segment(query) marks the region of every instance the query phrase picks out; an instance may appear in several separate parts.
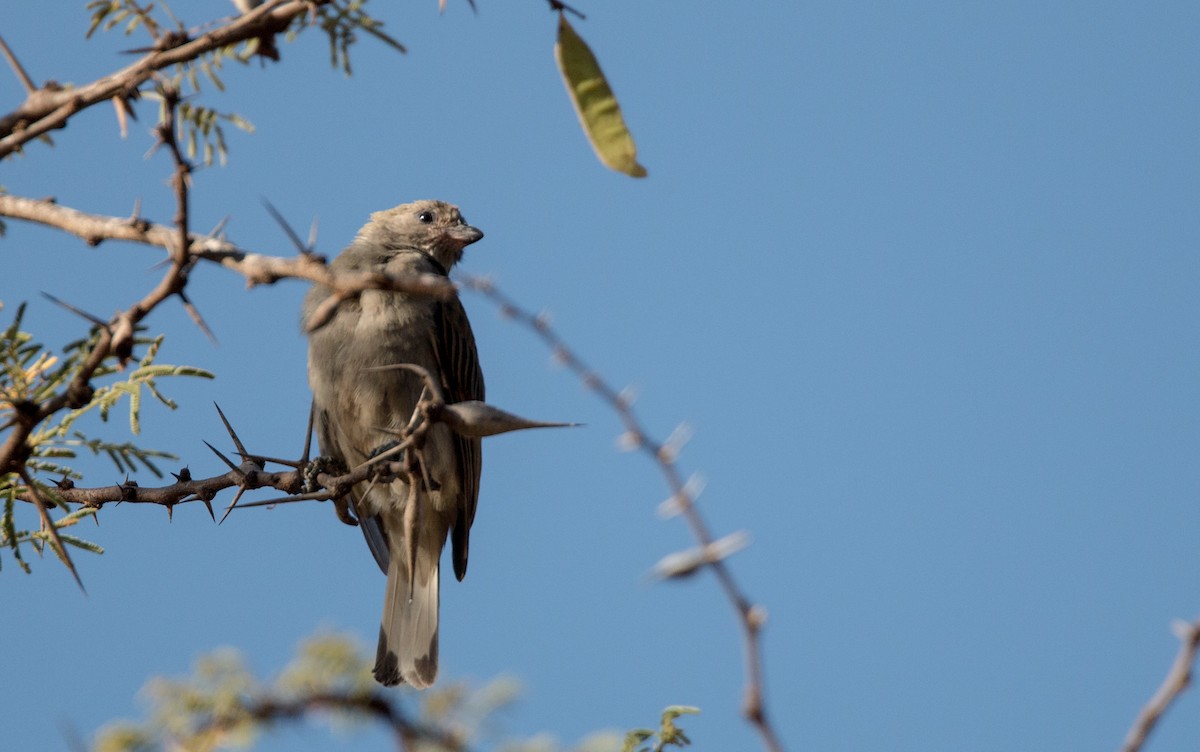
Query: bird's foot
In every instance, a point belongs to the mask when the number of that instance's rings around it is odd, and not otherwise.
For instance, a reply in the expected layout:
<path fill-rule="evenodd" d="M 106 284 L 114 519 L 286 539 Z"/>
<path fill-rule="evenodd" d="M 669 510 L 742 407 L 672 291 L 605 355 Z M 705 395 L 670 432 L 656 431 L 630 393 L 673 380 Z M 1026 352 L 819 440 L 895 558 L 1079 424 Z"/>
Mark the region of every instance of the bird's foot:
<path fill-rule="evenodd" d="M 348 470 L 343 462 L 330 456 L 319 456 L 314 458 L 304 467 L 302 475 L 302 492 L 307 493 L 315 493 L 323 487 L 318 480 L 318 476 L 322 473 L 337 475 L 345 474 Z"/>
<path fill-rule="evenodd" d="M 368 459 L 373 459 L 388 452 L 401 444 L 399 441 L 390 441 L 379 446 L 372 450 L 368 455 Z M 402 459 L 403 454 L 401 452 L 400 457 L 395 457 L 391 459 Z"/>

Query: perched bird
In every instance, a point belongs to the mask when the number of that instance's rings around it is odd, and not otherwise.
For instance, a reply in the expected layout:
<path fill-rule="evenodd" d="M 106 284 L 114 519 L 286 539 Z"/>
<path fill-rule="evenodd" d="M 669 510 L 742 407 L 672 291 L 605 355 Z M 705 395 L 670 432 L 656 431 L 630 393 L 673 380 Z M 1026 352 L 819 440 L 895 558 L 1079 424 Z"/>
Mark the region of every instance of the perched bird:
<path fill-rule="evenodd" d="M 424 389 L 421 378 L 410 370 L 377 368 L 403 363 L 421 365 L 440 381 L 447 402 L 484 399 L 484 384 L 472 330 L 461 302 L 386 291 L 369 290 L 342 302 L 325 325 L 309 333 L 308 377 L 314 397 L 315 426 L 322 454 L 355 467 L 392 441 L 409 422 Z M 405 513 L 410 497 L 406 479 L 356 486 L 348 495 L 372 553 L 388 579 L 374 675 L 384 686 L 405 682 L 419 689 L 433 684 L 438 668 L 439 558 L 447 536 L 451 535 L 453 567 L 458 580 L 466 575 L 469 533 L 476 511 L 481 468 L 481 440 L 461 437 L 439 422 L 427 435 L 423 452 L 424 476 L 415 524 L 415 540 L 406 541 Z M 445 275 L 460 260 L 464 247 L 484 237 L 482 232 L 466 223 L 456 206 L 427 199 L 373 214 L 351 245 L 329 264 L 333 271 L 374 271 L 395 274 L 424 272 Z M 303 302 L 305 321 L 332 294 L 328 288 L 314 285 Z"/>

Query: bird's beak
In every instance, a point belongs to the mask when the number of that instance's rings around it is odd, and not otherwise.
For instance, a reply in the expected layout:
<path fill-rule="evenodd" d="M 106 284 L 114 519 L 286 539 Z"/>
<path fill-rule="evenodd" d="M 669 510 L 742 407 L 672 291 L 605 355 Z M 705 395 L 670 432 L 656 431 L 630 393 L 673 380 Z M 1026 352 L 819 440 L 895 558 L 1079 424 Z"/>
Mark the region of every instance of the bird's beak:
<path fill-rule="evenodd" d="M 462 248 L 475 242 L 484 237 L 484 233 L 475 227 L 464 224 L 449 227 L 445 234 Z"/>

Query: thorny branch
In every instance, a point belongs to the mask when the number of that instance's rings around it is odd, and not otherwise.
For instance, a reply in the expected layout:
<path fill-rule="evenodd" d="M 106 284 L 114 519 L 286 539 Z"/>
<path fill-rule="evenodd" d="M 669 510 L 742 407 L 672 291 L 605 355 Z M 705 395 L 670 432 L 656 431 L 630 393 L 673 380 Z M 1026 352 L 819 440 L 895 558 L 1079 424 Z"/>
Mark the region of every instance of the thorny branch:
<path fill-rule="evenodd" d="M 1183 691 L 1189 687 L 1192 681 L 1193 669 L 1200 647 L 1200 619 L 1190 623 L 1179 621 L 1174 627 L 1181 644 L 1178 653 L 1161 685 L 1141 711 L 1129 731 L 1122 747 L 1122 752 L 1139 752 L 1162 716 Z"/>
<path fill-rule="evenodd" d="M 285 31 L 291 21 L 332 0 L 268 0 L 261 5 L 193 39 L 183 32 L 159 34 L 152 49 L 129 66 L 88 84 L 73 88 L 64 88 L 56 84 L 47 84 L 31 92 L 17 109 L 0 117 L 0 159 L 18 150 L 23 144 L 53 130 L 65 127 L 70 118 L 91 106 L 112 99 L 124 101 L 135 96 L 140 86 L 151 80 L 158 71 L 191 61 L 209 52 L 268 34 Z"/>
<path fill-rule="evenodd" d="M 159 127 L 160 142 L 172 152 L 177 209 L 173 227 L 154 224 L 134 214 L 128 218 L 91 215 L 46 201 L 0 194 L 0 215 L 40 223 L 74 234 L 93 246 L 111 238 L 165 248 L 172 264 L 156 288 L 103 326 L 98 343 L 67 391 L 40 404 L 23 406 L 0 452 L 0 472 L 21 471 L 29 451 L 26 440 L 34 427 L 59 410 L 84 404 L 91 395 L 90 378 L 109 356 L 129 359 L 135 326 L 161 302 L 177 294 L 192 313 L 184 292 L 191 265 L 201 260 L 220 264 L 244 276 L 249 286 L 291 278 L 306 279 L 335 289 L 334 300 L 343 300 L 369 288 L 445 297 L 455 294 L 446 279 L 427 275 L 401 278 L 375 274 L 332 274 L 321 258 L 304 251 L 291 260 L 246 252 L 222 237 L 189 232 L 188 189 L 190 167 L 175 143 L 173 121 L 179 93 L 165 90 L 168 118 Z M 66 89 L 50 84 L 34 89 L 27 83 L 27 99 L 14 111 L 0 118 L 0 159 L 32 139 L 65 126 L 74 114 L 110 98 L 122 105 L 162 69 L 187 62 L 216 49 L 286 29 L 293 20 L 330 0 L 269 0 L 258 7 L 194 39 L 184 32 L 155 34 L 155 47 L 128 67 L 78 88 Z M 630 401 L 585 365 L 541 316 L 529 314 L 484 279 L 467 278 L 466 286 L 483 294 L 506 314 L 528 325 L 552 348 L 554 355 L 620 416 L 629 443 L 654 459 L 672 492 L 672 508 L 684 517 L 703 551 L 717 550 L 717 544 L 676 464 L 677 447 L 651 438 L 632 409 Z M 172 486 L 141 488 L 131 482 L 102 488 L 75 488 L 65 481 L 55 493 L 65 501 L 98 508 L 107 502 L 156 503 L 168 507 L 195 499 L 208 505 L 217 492 L 236 486 L 244 490 L 269 487 L 294 494 L 303 487 L 302 469 L 266 473 L 267 458 L 247 455 L 233 436 L 243 456 L 239 466 L 221 456 L 231 470 L 223 475 L 193 481 L 185 468 Z M 761 637 L 766 612 L 744 595 L 721 556 L 704 559 L 739 616 L 744 636 L 746 683 L 743 711 L 771 752 L 784 749 L 765 711 Z M 459 432 L 496 433 L 484 424 L 510 426 L 509 415 L 482 403 L 451 405 L 426 405 L 426 418 L 442 420 Z M 380 460 L 335 477 L 321 472 L 316 479 L 325 490 L 277 501 L 339 498 L 352 485 L 384 472 L 413 474 L 412 460 L 398 461 Z M 391 724 L 402 747 L 412 741 L 410 727 L 384 704 L 369 701 L 359 709 L 378 715 Z M 269 702 L 251 711 L 265 719 L 303 713 L 304 707 Z M 44 508 L 35 485 L 28 478 L 23 498 Z M 309 697 L 308 704 L 346 705 L 346 697 Z M 307 325 L 313 329 L 324 322 L 318 315 Z M 409 428 L 420 431 L 421 421 L 414 421 Z M 524 427 L 546 425 L 524 420 Z"/>
<path fill-rule="evenodd" d="M 554 358 L 578 376 L 586 388 L 592 391 L 618 415 L 626 430 L 623 443 L 631 448 L 639 449 L 656 463 L 671 492 L 668 508 L 683 516 L 702 551 L 716 550 L 719 545 L 695 503 L 695 494 L 683 480 L 677 462 L 678 447 L 669 442 L 658 442 L 650 436 L 633 409 L 631 399 L 608 384 L 603 377 L 584 363 L 551 326 L 547 317 L 529 312 L 499 290 L 490 279 L 468 276 L 464 280 L 464 286 L 481 294 L 498 307 L 502 314 L 527 326 L 548 345 Z M 782 752 L 783 744 L 766 714 L 761 635 L 766 619 L 765 609 L 752 603 L 737 584 L 730 570 L 721 557 L 709 555 L 702 564 L 711 569 L 738 616 L 743 635 L 746 679 L 742 710 L 743 714 L 759 733 L 765 748 L 773 752 Z"/>
<path fill-rule="evenodd" d="M 228 488 L 239 487 L 239 495 L 247 490 L 271 488 L 296 496 L 240 505 L 244 508 L 294 501 L 314 501 L 337 500 L 356 484 L 369 480 L 384 481 L 401 476 L 408 476 L 412 486 L 424 475 L 422 453 L 427 433 L 434 423 L 441 422 L 464 436 L 480 438 L 512 431 L 536 428 L 569 426 L 574 424 L 536 421 L 523 418 L 482 402 L 445 403 L 439 389 L 430 389 L 417 404 L 411 421 L 397 436 L 397 446 L 342 474 L 319 472 L 310 479 L 304 474 L 311 468 L 306 453 L 299 461 L 276 459 L 249 452 L 221 411 L 217 409 L 241 460 L 237 464 L 209 445 L 230 470 L 225 474 L 194 480 L 186 467 L 177 474 L 175 483 L 159 487 L 144 487 L 132 482 L 89 488 L 79 488 L 69 481 L 60 482 L 55 494 L 65 502 L 96 508 L 111 502 L 160 504 L 171 511 L 176 504 L 201 500 L 207 507 L 217 493 Z M 395 368 L 403 368 L 417 372 L 427 383 L 437 384 L 427 370 L 412 364 L 396 364 Z M 29 485 L 16 495 L 18 499 L 33 503 L 38 501 L 37 489 Z M 268 473 L 264 468 L 271 463 L 285 465 L 295 469 Z M 300 493 L 307 480 L 315 480 L 322 490 Z M 406 450 L 404 458 L 393 459 Z M 229 509 L 237 505 L 236 497 Z"/>

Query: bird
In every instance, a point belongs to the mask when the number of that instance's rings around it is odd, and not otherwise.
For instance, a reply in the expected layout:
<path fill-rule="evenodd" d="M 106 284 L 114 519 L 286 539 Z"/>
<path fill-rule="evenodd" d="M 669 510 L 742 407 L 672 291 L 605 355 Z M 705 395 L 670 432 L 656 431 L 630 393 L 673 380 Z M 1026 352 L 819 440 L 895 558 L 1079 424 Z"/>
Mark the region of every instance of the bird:
<path fill-rule="evenodd" d="M 314 427 L 322 454 L 351 468 L 371 458 L 408 424 L 425 387 L 420 376 L 410 370 L 383 367 L 406 363 L 421 366 L 440 382 L 447 403 L 484 399 L 484 382 L 472 329 L 458 295 L 443 300 L 404 292 L 369 290 L 340 302 L 326 323 L 308 334 L 308 378 L 313 395 Z M 466 574 L 470 533 L 478 500 L 482 461 L 480 440 L 459 435 L 437 422 L 427 433 L 423 450 L 421 501 L 416 508 L 415 540 L 406 541 L 405 511 L 411 502 L 407 476 L 380 483 L 361 482 L 349 491 L 349 502 L 378 565 L 388 578 L 374 676 L 385 687 L 403 682 L 420 689 L 433 685 L 438 671 L 439 563 L 447 537 L 451 538 L 453 571 L 460 582 Z M 483 238 L 483 233 L 466 222 L 457 206 L 442 201 L 421 200 L 372 214 L 353 241 L 328 265 L 332 272 L 426 273 L 446 276 L 463 255 L 463 248 Z M 327 287 L 315 284 L 307 294 L 302 308 L 305 322 L 334 293 Z"/>

